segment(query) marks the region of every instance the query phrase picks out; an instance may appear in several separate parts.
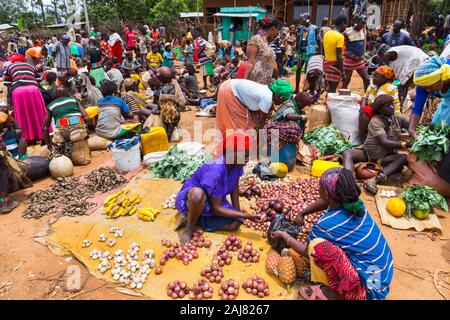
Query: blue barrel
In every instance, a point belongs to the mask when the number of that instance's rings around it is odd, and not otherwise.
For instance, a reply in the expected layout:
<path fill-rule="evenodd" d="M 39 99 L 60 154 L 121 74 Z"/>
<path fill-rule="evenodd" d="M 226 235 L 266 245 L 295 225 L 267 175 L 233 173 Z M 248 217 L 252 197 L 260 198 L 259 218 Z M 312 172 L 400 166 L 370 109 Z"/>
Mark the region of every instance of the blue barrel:
<path fill-rule="evenodd" d="M 297 145 L 295 144 L 291 144 L 287 145 L 279 151 L 278 155 L 278 159 L 276 159 L 276 153 L 272 154 L 271 155 L 271 161 L 274 162 L 280 162 L 286 164 L 288 168 L 289 172 L 292 171 L 296 163 L 297 157 Z"/>

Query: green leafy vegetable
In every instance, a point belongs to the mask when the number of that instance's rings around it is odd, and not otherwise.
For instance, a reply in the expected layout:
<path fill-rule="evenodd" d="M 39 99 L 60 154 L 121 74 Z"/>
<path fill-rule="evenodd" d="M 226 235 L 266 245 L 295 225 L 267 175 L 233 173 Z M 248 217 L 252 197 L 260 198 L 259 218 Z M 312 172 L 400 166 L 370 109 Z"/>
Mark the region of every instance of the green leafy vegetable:
<path fill-rule="evenodd" d="M 414 142 L 411 148 L 411 152 L 415 154 L 418 160 L 422 160 L 440 162 L 443 158 L 446 153 L 448 153 L 450 146 L 450 142 L 449 138 L 450 134 L 450 125 L 446 125 L 445 123 L 441 122 L 434 127 L 434 129 L 423 127 L 419 128 L 420 135 Z"/>
<path fill-rule="evenodd" d="M 416 185 L 409 187 L 404 188 L 402 195 L 407 207 L 407 216 L 410 217 L 413 210 L 418 210 L 431 211 L 434 206 L 440 206 L 443 210 L 448 211 L 448 207 L 445 198 L 440 195 L 437 191 L 430 187 L 423 185 Z"/>
<path fill-rule="evenodd" d="M 159 178 L 165 178 L 172 179 L 180 181 L 184 181 L 191 177 L 198 168 L 206 162 L 210 160 L 213 157 L 210 155 L 201 155 L 191 156 L 183 150 L 181 150 L 175 145 L 169 149 L 164 159 L 156 163 L 151 165 L 150 168 L 152 171 L 152 176 Z"/>
<path fill-rule="evenodd" d="M 309 133 L 305 134 L 304 141 L 308 144 L 314 146 L 320 150 L 322 156 L 332 155 L 336 154 L 340 154 L 347 150 L 352 149 L 352 143 L 348 140 L 344 138 L 342 134 L 333 124 L 329 126 L 324 126 L 320 127 Z"/>

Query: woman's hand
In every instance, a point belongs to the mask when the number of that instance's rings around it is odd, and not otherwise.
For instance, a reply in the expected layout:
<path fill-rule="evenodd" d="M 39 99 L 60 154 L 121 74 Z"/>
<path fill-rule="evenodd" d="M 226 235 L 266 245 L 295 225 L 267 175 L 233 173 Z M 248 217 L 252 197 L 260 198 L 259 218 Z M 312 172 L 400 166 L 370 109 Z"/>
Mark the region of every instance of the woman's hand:
<path fill-rule="evenodd" d="M 271 237 L 274 239 L 282 239 L 286 240 L 286 239 L 291 236 L 286 232 L 284 231 L 275 231 L 271 233 Z"/>

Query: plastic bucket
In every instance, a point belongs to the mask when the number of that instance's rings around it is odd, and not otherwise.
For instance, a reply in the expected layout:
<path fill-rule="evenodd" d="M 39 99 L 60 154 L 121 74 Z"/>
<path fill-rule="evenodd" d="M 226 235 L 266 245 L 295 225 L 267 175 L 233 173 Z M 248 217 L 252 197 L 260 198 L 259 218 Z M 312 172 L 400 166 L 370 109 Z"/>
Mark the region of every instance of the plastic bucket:
<path fill-rule="evenodd" d="M 288 168 L 289 172 L 292 171 L 296 163 L 297 157 L 296 158 L 297 152 L 297 148 L 296 144 L 291 144 L 287 145 L 283 148 L 277 153 L 271 153 L 270 157 L 272 162 L 280 162 L 285 164 Z"/>
<path fill-rule="evenodd" d="M 127 172 L 135 170 L 139 168 L 141 164 L 140 144 L 136 144 L 128 150 L 125 150 L 121 148 L 111 148 L 112 153 L 112 157 L 119 171 L 123 172 Z"/>

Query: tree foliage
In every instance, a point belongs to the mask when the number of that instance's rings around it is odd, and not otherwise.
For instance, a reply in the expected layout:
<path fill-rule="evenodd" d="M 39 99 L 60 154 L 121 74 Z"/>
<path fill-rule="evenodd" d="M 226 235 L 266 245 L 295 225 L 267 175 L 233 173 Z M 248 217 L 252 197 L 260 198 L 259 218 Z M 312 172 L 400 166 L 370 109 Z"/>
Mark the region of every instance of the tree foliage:
<path fill-rule="evenodd" d="M 150 20 L 153 24 L 158 23 L 171 23 L 176 22 L 179 18 L 180 12 L 184 12 L 188 11 L 188 7 L 185 0 L 157 0 L 152 8 L 150 8 Z"/>

